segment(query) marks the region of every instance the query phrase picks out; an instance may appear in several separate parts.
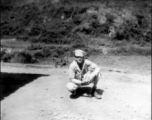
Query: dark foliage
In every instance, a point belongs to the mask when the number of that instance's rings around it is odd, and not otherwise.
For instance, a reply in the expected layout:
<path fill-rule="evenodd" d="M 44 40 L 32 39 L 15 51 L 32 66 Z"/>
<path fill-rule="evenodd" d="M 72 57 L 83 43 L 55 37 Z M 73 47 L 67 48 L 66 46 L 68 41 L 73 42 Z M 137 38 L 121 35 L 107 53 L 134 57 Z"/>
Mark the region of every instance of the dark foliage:
<path fill-rule="evenodd" d="M 1 59 L 5 62 L 11 62 L 26 63 L 32 63 L 37 62 L 37 61 L 31 53 L 32 52 L 27 51 L 23 51 L 19 52 L 17 51 L 16 51 L 9 53 L 5 53 Z"/>
<path fill-rule="evenodd" d="M 45 1 L 40 0 L 39 4 L 35 2 L 19 6 L 12 6 L 14 7 L 4 5 L 1 9 L 2 9 L 1 22 L 1 29 L 0 33 L 2 38 L 8 37 L 15 37 L 20 40 L 26 40 L 30 41 L 34 43 L 39 42 L 61 44 L 71 44 L 75 43 L 76 45 L 72 47 L 83 47 L 83 44 L 82 39 L 78 40 L 73 34 L 79 34 L 79 33 L 96 37 L 100 37 L 104 34 L 109 34 L 109 27 L 115 25 L 114 20 L 116 16 L 111 13 L 106 13 L 105 16 L 107 20 L 106 23 L 102 24 L 99 22 L 99 18 L 98 14 L 88 14 L 87 12 L 91 7 L 98 11 L 100 7 L 97 5 L 86 5 L 89 3 L 101 2 L 105 3 L 105 1 L 93 0 L 61 0 L 59 4 L 54 4 L 50 1 L 43 0 Z M 125 40 L 129 41 L 134 40 L 138 44 L 151 41 L 151 31 L 150 27 L 151 22 L 147 16 L 143 14 L 143 9 L 150 9 L 147 3 L 150 1 L 146 1 L 139 5 L 143 7 L 142 13 L 135 12 L 134 16 L 137 20 L 136 22 L 132 22 L 132 20 L 124 20 L 124 23 L 117 28 L 115 37 L 111 39 L 120 40 Z M 83 6 L 78 6 L 77 3 L 83 3 Z M 9 7 L 9 10 L 4 8 Z M 82 44 L 78 45 L 80 41 Z M 131 1 L 134 2 L 136 1 Z"/>

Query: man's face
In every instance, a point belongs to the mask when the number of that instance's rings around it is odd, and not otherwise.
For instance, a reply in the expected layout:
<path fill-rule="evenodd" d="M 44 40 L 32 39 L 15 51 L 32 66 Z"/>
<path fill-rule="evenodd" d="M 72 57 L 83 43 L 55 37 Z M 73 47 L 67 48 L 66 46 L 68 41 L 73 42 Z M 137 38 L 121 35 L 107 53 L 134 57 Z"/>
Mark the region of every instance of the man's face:
<path fill-rule="evenodd" d="M 74 56 L 76 57 L 76 61 L 79 63 L 82 63 L 84 59 L 84 57 L 78 56 Z"/>

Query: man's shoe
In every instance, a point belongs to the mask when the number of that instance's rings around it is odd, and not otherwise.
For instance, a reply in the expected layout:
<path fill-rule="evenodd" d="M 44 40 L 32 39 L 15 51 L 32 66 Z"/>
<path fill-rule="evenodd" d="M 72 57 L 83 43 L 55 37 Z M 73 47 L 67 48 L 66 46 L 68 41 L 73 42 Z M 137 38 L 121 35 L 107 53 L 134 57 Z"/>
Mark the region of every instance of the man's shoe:
<path fill-rule="evenodd" d="M 96 91 L 94 93 L 95 98 L 97 99 L 101 99 L 101 95 Z"/>
<path fill-rule="evenodd" d="M 76 91 L 73 91 L 71 95 L 69 96 L 73 97 L 76 97 L 77 95 Z"/>
<path fill-rule="evenodd" d="M 97 99 L 101 99 L 101 95 L 98 93 L 96 88 L 93 88 L 91 93 L 92 95 L 93 96 Z"/>
<path fill-rule="evenodd" d="M 91 98 L 92 97 L 94 96 L 90 93 L 84 93 L 83 95 Z"/>
<path fill-rule="evenodd" d="M 76 91 L 74 91 L 73 90 L 72 95 L 76 95 Z"/>

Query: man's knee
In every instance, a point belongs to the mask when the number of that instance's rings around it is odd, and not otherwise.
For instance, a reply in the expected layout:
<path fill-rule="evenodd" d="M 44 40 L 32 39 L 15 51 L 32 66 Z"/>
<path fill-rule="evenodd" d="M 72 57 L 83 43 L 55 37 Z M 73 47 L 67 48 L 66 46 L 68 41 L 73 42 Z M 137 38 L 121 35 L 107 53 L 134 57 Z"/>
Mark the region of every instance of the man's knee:
<path fill-rule="evenodd" d="M 95 87 L 96 87 L 101 77 L 101 75 L 99 73 L 96 77 L 95 75 L 94 81 L 92 86 Z"/>
<path fill-rule="evenodd" d="M 71 82 L 69 82 L 66 87 L 67 87 L 67 88 L 70 92 L 74 91 L 79 87 L 77 85 Z"/>
<path fill-rule="evenodd" d="M 95 82 L 98 83 L 98 81 L 99 81 L 101 77 L 101 73 L 99 73 L 95 78 Z"/>

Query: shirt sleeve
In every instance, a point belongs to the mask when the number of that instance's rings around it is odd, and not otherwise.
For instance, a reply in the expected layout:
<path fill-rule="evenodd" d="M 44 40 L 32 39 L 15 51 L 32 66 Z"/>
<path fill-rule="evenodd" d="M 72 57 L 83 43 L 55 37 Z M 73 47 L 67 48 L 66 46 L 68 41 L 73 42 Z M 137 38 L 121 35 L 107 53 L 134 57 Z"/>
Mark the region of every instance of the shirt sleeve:
<path fill-rule="evenodd" d="M 87 59 L 85 60 L 87 61 L 85 61 L 87 65 L 92 67 L 96 69 L 98 66 L 98 65 L 91 61 Z"/>
<path fill-rule="evenodd" d="M 100 67 L 98 65 L 91 61 L 86 59 L 86 63 L 90 68 L 90 66 L 95 69 L 93 73 L 95 75 L 99 74 L 100 70 Z"/>
<path fill-rule="evenodd" d="M 69 78 L 71 79 L 75 78 L 75 76 L 74 67 L 72 63 L 69 67 Z"/>

